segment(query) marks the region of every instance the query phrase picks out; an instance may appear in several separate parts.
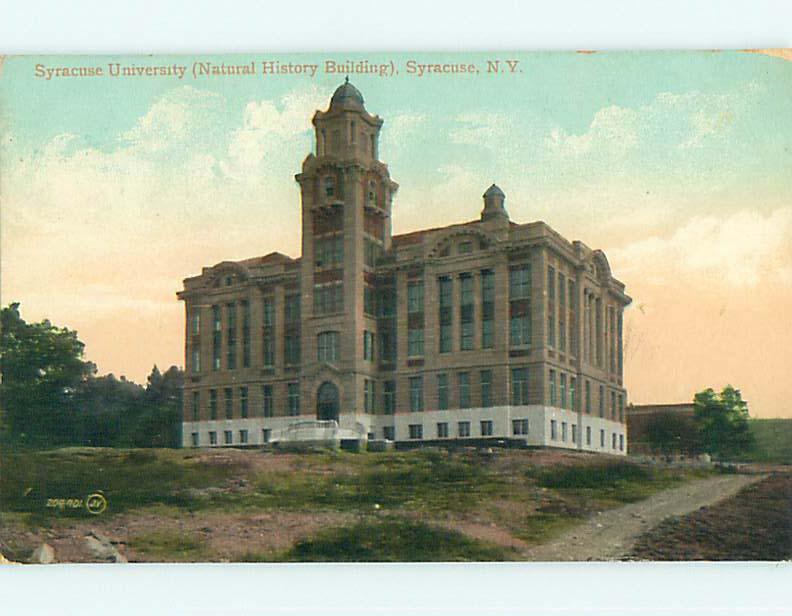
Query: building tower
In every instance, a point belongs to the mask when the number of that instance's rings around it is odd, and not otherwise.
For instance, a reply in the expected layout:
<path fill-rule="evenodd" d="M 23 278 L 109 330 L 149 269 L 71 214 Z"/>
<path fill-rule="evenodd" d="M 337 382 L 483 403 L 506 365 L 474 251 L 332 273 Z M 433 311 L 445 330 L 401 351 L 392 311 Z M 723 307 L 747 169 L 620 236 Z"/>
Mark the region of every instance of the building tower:
<path fill-rule="evenodd" d="M 387 166 L 378 160 L 378 141 L 383 120 L 366 112 L 363 96 L 348 80 L 334 91 L 327 111 L 317 111 L 312 120 L 315 130 L 316 152 L 308 155 L 295 179 L 300 184 L 302 207 L 302 252 L 300 286 L 301 310 L 301 396 L 304 406 L 315 405 L 318 419 L 337 419 L 344 428 L 360 423 L 366 426 L 365 413 L 373 407 L 377 366 L 374 347 L 376 332 L 374 269 L 377 258 L 391 246 L 391 200 L 398 187 L 390 178 Z"/>

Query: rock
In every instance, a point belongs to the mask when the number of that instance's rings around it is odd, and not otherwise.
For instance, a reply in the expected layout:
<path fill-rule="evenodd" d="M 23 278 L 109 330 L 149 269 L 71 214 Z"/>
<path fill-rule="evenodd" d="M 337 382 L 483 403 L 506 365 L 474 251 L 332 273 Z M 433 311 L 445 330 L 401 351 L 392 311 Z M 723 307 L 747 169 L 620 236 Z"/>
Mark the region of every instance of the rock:
<path fill-rule="evenodd" d="M 95 531 L 91 531 L 85 538 L 87 546 L 96 558 L 104 562 L 126 563 L 127 559 L 116 549 L 111 541 L 103 535 Z"/>
<path fill-rule="evenodd" d="M 55 551 L 53 547 L 46 543 L 43 543 L 33 551 L 30 561 L 34 564 L 51 564 L 56 562 L 55 555 Z"/>

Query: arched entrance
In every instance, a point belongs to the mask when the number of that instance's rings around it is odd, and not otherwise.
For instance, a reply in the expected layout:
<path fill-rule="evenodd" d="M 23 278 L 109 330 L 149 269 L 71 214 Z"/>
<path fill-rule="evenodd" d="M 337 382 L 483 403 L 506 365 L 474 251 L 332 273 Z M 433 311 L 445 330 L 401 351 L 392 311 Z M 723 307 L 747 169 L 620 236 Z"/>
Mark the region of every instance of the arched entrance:
<path fill-rule="evenodd" d="M 339 392 L 337 386 L 330 382 L 323 382 L 319 388 L 317 394 L 317 419 L 322 420 L 334 420 L 338 421 L 339 417 L 339 409 L 340 405 L 339 398 Z"/>

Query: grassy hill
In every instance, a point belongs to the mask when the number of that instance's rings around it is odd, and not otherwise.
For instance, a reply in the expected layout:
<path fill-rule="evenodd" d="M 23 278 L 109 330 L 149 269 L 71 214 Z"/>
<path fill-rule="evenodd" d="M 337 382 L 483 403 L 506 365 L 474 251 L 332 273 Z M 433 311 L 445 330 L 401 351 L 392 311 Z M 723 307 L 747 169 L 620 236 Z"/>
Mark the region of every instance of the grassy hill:
<path fill-rule="evenodd" d="M 792 419 L 750 419 L 750 427 L 756 442 L 754 449 L 748 457 L 751 461 L 773 463 L 792 464 Z"/>
<path fill-rule="evenodd" d="M 85 552 L 85 536 L 93 531 L 108 536 L 132 561 L 302 561 L 501 560 L 520 559 L 523 549 L 548 539 L 591 514 L 636 501 L 697 475 L 702 472 L 652 468 L 609 456 L 552 451 L 508 450 L 485 452 L 468 449 L 453 452 L 427 449 L 409 452 L 284 454 L 252 450 L 132 450 L 74 448 L 39 452 L 0 452 L 0 552 L 23 561 L 42 540 L 52 544 L 60 561 L 91 562 L 91 555 Z M 68 505 L 100 489 L 108 501 L 106 512 L 91 516 L 84 507 Z"/>

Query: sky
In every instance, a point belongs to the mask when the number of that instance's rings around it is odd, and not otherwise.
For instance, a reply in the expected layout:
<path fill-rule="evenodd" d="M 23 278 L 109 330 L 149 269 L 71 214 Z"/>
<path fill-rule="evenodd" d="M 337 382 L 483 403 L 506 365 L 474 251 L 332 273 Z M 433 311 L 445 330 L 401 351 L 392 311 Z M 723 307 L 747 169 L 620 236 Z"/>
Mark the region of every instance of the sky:
<path fill-rule="evenodd" d="M 299 256 L 300 200 L 294 175 L 313 146 L 311 115 L 324 108 L 346 73 L 323 72 L 325 60 L 393 63 L 398 75 L 350 74 L 350 80 L 363 92 L 368 110 L 384 118 L 379 154 L 400 186 L 394 205 L 394 234 L 479 218 L 482 192 L 494 181 L 506 192 L 508 213 L 515 222 L 545 221 L 564 236 L 603 250 L 634 303 L 625 312 L 625 380 L 631 402 L 688 402 L 697 390 L 731 384 L 741 390 L 754 417 L 792 417 L 788 355 L 792 342 L 792 67 L 789 52 L 537 53 L 254 55 L 233 56 L 9 57 L 0 65 L 0 293 L 3 305 L 20 301 L 23 318 L 74 328 L 100 371 L 143 382 L 153 366 L 183 365 L 184 308 L 175 296 L 183 280 L 218 262 L 278 252 Z M 117 63 L 127 67 L 186 65 L 186 76 L 84 77 L 36 77 L 36 67 L 104 67 Z M 192 77 L 193 61 L 233 64 L 256 63 L 256 76 Z M 410 59 L 420 63 L 473 63 L 479 73 L 418 76 L 406 71 Z M 317 74 L 261 75 L 261 61 L 320 65 Z M 487 60 L 520 60 L 515 72 L 486 73 Z"/>

